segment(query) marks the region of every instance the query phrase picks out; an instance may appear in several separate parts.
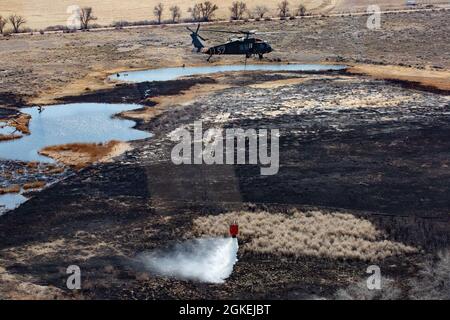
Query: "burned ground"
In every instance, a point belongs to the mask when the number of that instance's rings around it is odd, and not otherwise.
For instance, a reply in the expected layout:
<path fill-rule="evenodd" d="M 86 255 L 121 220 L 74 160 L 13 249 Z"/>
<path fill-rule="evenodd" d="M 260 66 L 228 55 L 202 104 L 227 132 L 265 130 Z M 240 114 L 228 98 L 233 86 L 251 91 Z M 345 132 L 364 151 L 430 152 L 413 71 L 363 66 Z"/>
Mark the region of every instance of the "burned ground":
<path fill-rule="evenodd" d="M 81 265 L 85 286 L 80 294 L 72 297 L 145 299 L 172 298 L 308 298 L 315 296 L 331 297 L 337 290 L 357 281 L 365 273 L 366 263 L 358 260 L 322 259 L 305 256 L 300 259 L 272 254 L 242 253 L 232 275 L 224 285 L 213 285 L 155 277 L 138 267 L 134 259 L 141 252 L 169 245 L 189 236 L 194 218 L 205 215 L 225 213 L 233 210 L 249 210 L 288 213 L 292 208 L 347 212 L 370 220 L 391 239 L 420 248 L 420 253 L 376 261 L 389 276 L 400 282 L 415 275 L 418 263 L 440 250 L 448 248 L 450 224 L 448 218 L 450 193 L 448 163 L 449 101 L 447 96 L 407 89 L 384 81 L 338 74 L 264 73 L 239 73 L 228 77 L 228 83 L 235 85 L 186 105 L 174 107 L 151 121 L 138 123 L 138 128 L 154 132 L 154 138 L 132 143 L 136 147 L 111 164 L 97 164 L 73 175 L 46 190 L 0 220 L 1 261 L 8 272 L 19 277 L 31 277 L 35 283 L 55 286 L 65 291 L 65 267 L 71 264 Z M 259 166 L 240 166 L 172 165 L 170 151 L 174 144 L 167 135 L 179 127 L 192 125 L 195 120 L 202 120 L 204 128 L 221 127 L 280 129 L 280 173 L 273 176 L 261 176 Z M 270 82 L 282 79 L 302 79 L 300 83 L 270 89 Z M 253 86 L 264 81 L 269 85 L 263 89 Z M 223 122 L 225 112 L 230 116 Z M 184 80 L 187 87 L 192 80 Z"/>
<path fill-rule="evenodd" d="M 155 103 L 151 101 L 151 98 L 165 96 L 175 95 L 190 89 L 196 85 L 215 83 L 215 80 L 211 78 L 206 77 L 202 78 L 195 78 L 184 80 L 176 80 L 161 82 L 123 83 L 117 83 L 114 88 L 101 90 L 76 96 L 66 96 L 58 100 L 63 103 L 89 102 L 94 103 L 134 103 L 146 106 L 155 106 Z"/>
<path fill-rule="evenodd" d="M 386 275 L 401 284 L 403 299 L 408 295 L 408 279 L 415 277 L 422 261 L 432 261 L 440 250 L 448 250 L 450 241 L 449 198 L 449 93 L 416 83 L 414 79 L 386 81 L 343 73 L 315 74 L 281 72 L 271 73 L 240 73 L 183 79 L 163 83 L 117 84 L 106 80 L 109 75 L 123 70 L 204 64 L 205 56 L 191 54 L 190 40 L 183 26 L 165 28 L 137 29 L 0 38 L 0 104 L 2 117 L 9 117 L 25 106 L 73 102 L 139 103 L 157 109 L 156 98 L 188 92 L 197 86 L 226 85 L 187 103 L 173 103 L 149 119 L 136 119 L 138 128 L 155 134 L 151 139 L 133 142 L 134 149 L 110 163 L 92 165 L 78 172 L 56 170 L 54 176 L 40 170 L 33 171 L 33 180 L 46 176 L 52 185 L 42 192 L 31 192 L 32 198 L 17 209 L 0 217 L 0 297 L 9 297 L 18 287 L 5 285 L 11 277 L 20 282 L 59 287 L 68 298 L 115 298 L 138 299 L 179 298 L 297 298 L 332 297 L 337 290 L 359 281 L 365 274 L 367 263 L 359 260 L 318 258 L 305 255 L 299 258 L 277 254 L 241 253 L 232 275 L 223 286 L 155 277 L 136 264 L 135 257 L 144 251 L 169 246 L 192 235 L 193 221 L 197 218 L 240 210 L 289 215 L 293 209 L 348 213 L 369 220 L 388 238 L 418 248 L 418 253 L 376 261 Z M 448 11 L 382 14 L 382 28 L 377 31 L 366 29 L 367 16 L 352 16 L 226 24 L 219 28 L 269 31 L 265 37 L 276 48 L 269 61 L 316 63 L 322 61 L 404 67 L 413 75 L 418 71 L 449 70 Z M 202 120 L 205 128 L 280 129 L 280 171 L 278 175 L 262 177 L 259 166 L 174 166 L 170 160 L 170 152 L 174 144 L 167 135 L 181 126 L 191 127 L 195 120 Z M 73 263 L 82 268 L 83 286 L 81 292 L 74 293 L 66 289 L 66 268 Z M 11 178 L 7 171 L 20 171 L 23 164 L 4 160 L 1 182 L 27 183 L 18 174 Z M 242 63 L 242 58 L 212 59 L 219 64 Z M 211 43 L 224 41 L 221 35 L 211 34 Z"/>

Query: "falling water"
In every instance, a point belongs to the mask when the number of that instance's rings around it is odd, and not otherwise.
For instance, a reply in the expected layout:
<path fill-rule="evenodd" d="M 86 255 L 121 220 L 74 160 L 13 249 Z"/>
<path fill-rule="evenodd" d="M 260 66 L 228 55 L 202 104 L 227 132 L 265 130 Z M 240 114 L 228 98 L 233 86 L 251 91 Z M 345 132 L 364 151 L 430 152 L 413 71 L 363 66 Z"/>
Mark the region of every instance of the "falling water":
<path fill-rule="evenodd" d="M 139 259 L 147 270 L 158 275 L 182 279 L 211 283 L 223 283 L 230 275 L 237 260 L 238 242 L 236 238 L 201 238 L 187 241 L 176 245 L 172 249 L 159 251 L 147 252 L 140 255 Z"/>

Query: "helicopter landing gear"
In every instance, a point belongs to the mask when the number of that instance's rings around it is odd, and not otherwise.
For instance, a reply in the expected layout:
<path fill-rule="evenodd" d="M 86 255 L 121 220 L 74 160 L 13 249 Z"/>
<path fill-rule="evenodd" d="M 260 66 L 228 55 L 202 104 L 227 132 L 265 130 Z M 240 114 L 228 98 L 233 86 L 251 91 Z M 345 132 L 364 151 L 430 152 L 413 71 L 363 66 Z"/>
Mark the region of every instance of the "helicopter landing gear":
<path fill-rule="evenodd" d="M 262 60 L 264 58 L 263 55 L 264 54 L 259 54 L 258 57 L 259 55 L 259 60 Z"/>
<path fill-rule="evenodd" d="M 212 55 L 210 55 L 207 60 L 207 62 L 210 62 L 210 60 L 212 57 Z"/>

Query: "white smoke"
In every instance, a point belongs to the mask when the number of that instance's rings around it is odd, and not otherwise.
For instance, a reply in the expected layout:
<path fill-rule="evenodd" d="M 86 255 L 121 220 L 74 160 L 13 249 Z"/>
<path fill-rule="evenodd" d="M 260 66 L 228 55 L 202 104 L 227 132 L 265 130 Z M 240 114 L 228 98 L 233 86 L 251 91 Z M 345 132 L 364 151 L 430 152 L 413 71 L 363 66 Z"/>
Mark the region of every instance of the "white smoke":
<path fill-rule="evenodd" d="M 193 280 L 210 283 L 223 283 L 230 275 L 237 260 L 238 242 L 236 238 L 202 238 L 187 241 L 176 245 L 174 248 L 168 251 L 161 251 L 147 252 L 140 255 L 138 259 L 143 263 L 145 268 L 154 274 L 182 279 Z"/>

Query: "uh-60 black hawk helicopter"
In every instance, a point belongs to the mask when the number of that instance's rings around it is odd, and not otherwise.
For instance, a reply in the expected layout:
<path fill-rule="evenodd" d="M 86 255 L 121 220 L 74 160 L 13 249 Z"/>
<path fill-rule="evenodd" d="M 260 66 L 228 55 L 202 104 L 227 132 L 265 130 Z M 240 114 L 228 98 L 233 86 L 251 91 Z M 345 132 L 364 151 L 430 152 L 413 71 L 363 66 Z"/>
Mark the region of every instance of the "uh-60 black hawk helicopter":
<path fill-rule="evenodd" d="M 214 46 L 206 49 L 201 40 L 206 41 L 208 40 L 199 35 L 200 23 L 195 31 L 188 27 L 187 28 L 191 33 L 192 43 L 198 52 L 209 55 L 207 61 L 209 62 L 213 55 L 245 55 L 246 59 L 256 54 L 262 60 L 264 55 L 273 51 L 272 47 L 267 42 L 255 37 L 256 33 L 256 30 L 248 31 L 235 31 L 213 30 L 203 30 L 207 32 L 212 32 L 232 34 L 237 34 L 243 36 L 238 38 L 230 38 L 228 42 L 223 44 Z"/>

